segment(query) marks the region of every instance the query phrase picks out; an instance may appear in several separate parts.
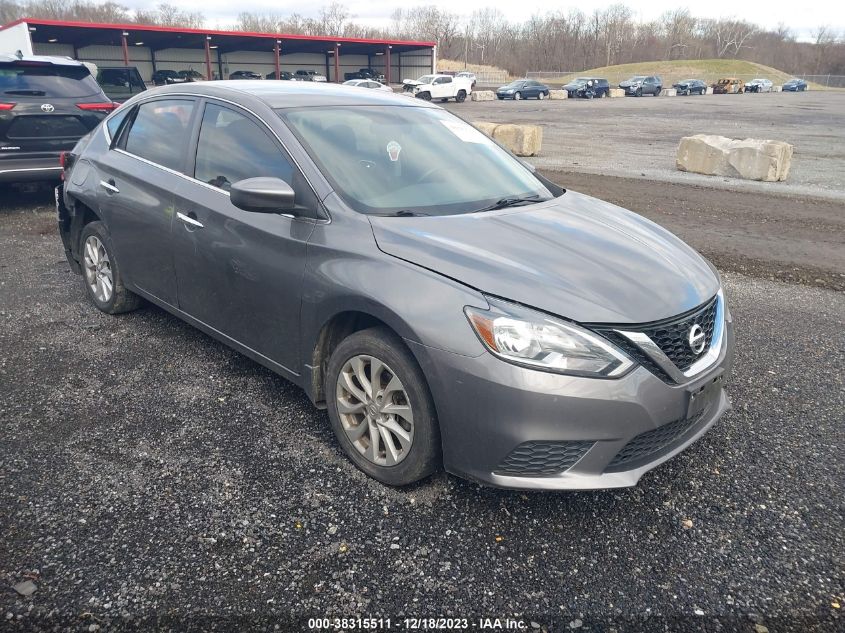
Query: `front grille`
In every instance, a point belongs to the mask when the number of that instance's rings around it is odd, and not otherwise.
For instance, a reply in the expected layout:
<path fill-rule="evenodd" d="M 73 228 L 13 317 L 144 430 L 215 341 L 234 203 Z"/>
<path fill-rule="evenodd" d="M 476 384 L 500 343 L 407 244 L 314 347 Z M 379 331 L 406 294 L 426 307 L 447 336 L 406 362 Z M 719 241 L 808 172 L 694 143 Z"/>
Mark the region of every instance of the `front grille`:
<path fill-rule="evenodd" d="M 686 371 L 701 355 L 694 352 L 691 348 L 688 340 L 690 329 L 696 324 L 700 325 L 705 335 L 705 343 L 704 350 L 708 350 L 712 341 L 717 309 L 717 297 L 713 299 L 702 307 L 679 319 L 648 327 L 637 329 L 649 337 L 681 371 Z"/>
<path fill-rule="evenodd" d="M 588 441 L 566 441 L 556 442 L 530 441 L 520 445 L 505 458 L 495 471 L 499 474 L 523 476 L 549 475 L 562 473 L 572 467 L 593 446 L 594 442 Z"/>
<path fill-rule="evenodd" d="M 672 445 L 700 421 L 708 409 L 691 417 L 679 419 L 652 430 L 638 435 L 628 442 L 607 466 L 605 470 L 609 472 L 625 470 L 631 468 L 638 462 L 647 461 L 647 458 L 654 457 L 666 448 Z"/>

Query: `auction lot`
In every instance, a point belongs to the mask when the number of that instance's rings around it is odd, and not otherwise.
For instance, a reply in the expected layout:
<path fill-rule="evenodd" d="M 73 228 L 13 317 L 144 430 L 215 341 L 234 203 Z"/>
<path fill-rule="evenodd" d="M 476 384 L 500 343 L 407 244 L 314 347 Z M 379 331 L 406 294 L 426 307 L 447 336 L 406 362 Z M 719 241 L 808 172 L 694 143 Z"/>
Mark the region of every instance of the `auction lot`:
<path fill-rule="evenodd" d="M 845 462 L 842 458 L 842 412 L 845 406 L 844 202 L 842 138 L 845 95 L 811 93 L 566 102 L 468 103 L 448 106 L 470 120 L 541 122 L 546 126 L 544 152 L 536 162 L 561 184 L 628 206 L 669 227 L 720 265 L 737 330 L 736 366 L 728 388 L 735 409 L 690 449 L 646 475 L 635 489 L 574 493 L 523 493 L 488 489 L 442 474 L 406 490 L 389 489 L 357 471 L 337 446 L 324 412 L 315 411 L 299 389 L 153 306 L 118 318 L 99 313 L 86 299 L 80 278 L 70 272 L 58 238 L 49 190 L 24 195 L 0 188 L 0 617 L 7 628 L 88 631 L 140 627 L 231 631 L 256 623 L 268 630 L 307 630 L 307 617 L 390 617 L 397 631 L 405 617 L 520 617 L 548 631 L 664 630 L 825 631 L 841 629 L 845 587 Z M 651 170 L 670 170 L 678 137 L 701 131 L 754 137 L 765 131 L 796 144 L 795 175 L 772 196 L 744 188 L 638 176 Z M 10 587 L 29 578 L 38 586 L 31 598 L 20 597 Z M 803 197 L 798 184 L 831 191 L 829 197 Z M 710 116 L 679 105 L 699 101 Z M 760 119 L 764 112 L 777 119 L 776 126 Z M 605 163 L 613 177 L 596 174 Z M 732 111 L 722 101 L 743 103 Z"/>

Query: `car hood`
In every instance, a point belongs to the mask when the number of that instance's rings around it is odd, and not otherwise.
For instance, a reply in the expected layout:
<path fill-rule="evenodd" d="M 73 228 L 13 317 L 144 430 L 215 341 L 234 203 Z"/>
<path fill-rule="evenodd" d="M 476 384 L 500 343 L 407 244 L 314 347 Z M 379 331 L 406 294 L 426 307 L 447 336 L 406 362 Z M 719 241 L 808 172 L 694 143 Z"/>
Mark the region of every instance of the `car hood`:
<path fill-rule="evenodd" d="M 376 242 L 383 252 L 442 274 L 481 291 L 580 322 L 597 323 L 643 323 L 671 317 L 704 303 L 719 290 L 718 276 L 701 256 L 668 231 L 633 213 L 591 197 L 569 191 L 556 200 L 493 212 L 437 217 L 391 217 L 369 216 Z"/>

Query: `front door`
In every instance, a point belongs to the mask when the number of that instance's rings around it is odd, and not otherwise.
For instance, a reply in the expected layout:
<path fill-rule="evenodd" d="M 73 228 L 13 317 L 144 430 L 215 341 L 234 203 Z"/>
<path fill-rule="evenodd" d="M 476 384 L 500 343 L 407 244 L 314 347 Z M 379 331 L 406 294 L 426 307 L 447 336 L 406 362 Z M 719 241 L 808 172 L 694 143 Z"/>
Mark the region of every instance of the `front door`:
<path fill-rule="evenodd" d="M 145 102 L 133 110 L 105 160 L 98 162 L 98 201 L 105 212 L 118 260 L 126 278 L 139 289 L 170 305 L 176 305 L 176 284 L 171 245 L 171 228 L 174 217 L 173 193 L 185 180 L 179 173 L 184 168 L 195 101 L 187 98 L 171 98 Z"/>
<path fill-rule="evenodd" d="M 232 184 L 246 178 L 265 176 L 278 177 L 292 185 L 297 193 L 297 205 L 316 207 L 316 199 L 277 141 L 263 123 L 238 108 L 209 101 L 205 102 L 196 144 L 195 159 L 189 175 L 194 178 L 176 191 L 173 250 L 178 286 L 179 309 L 204 324 L 295 373 L 299 372 L 299 323 L 302 279 L 305 266 L 307 241 L 314 227 L 314 218 L 244 211 L 231 204 L 228 191 Z"/>

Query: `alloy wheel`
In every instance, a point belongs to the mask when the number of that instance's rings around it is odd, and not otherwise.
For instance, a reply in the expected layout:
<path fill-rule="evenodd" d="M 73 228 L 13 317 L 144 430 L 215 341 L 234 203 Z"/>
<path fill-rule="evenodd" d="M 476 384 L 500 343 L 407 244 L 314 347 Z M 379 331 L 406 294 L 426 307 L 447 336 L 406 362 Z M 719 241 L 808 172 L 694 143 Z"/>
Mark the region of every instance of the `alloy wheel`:
<path fill-rule="evenodd" d="M 96 235 L 91 235 L 85 240 L 84 251 L 84 268 L 86 280 L 94 296 L 102 303 L 108 303 L 112 297 L 114 284 L 113 272 L 108 254 L 101 240 Z"/>
<path fill-rule="evenodd" d="M 336 400 L 338 416 L 347 438 L 357 451 L 369 461 L 379 466 L 394 466 L 406 458 L 413 444 L 414 432 L 413 412 L 406 390 L 400 379 L 389 366 L 377 358 L 367 355 L 356 355 L 345 362 L 338 376 L 336 391 Z"/>

